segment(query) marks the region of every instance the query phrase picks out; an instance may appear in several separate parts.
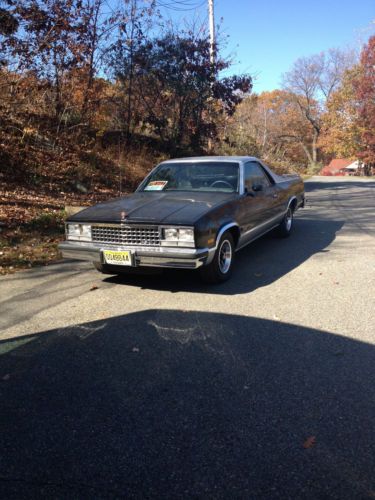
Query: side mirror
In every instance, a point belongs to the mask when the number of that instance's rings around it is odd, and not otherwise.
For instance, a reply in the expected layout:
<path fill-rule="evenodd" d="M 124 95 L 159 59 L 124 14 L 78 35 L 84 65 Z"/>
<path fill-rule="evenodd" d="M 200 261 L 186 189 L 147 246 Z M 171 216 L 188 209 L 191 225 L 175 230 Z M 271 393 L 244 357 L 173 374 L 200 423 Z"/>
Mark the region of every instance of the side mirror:
<path fill-rule="evenodd" d="M 252 187 L 252 188 L 254 192 L 258 192 L 263 190 L 263 185 L 261 184 L 254 184 Z"/>
<path fill-rule="evenodd" d="M 244 192 L 246 196 L 250 196 L 254 197 L 254 195 L 252 191 L 248 191 L 250 190 L 246 187 L 244 188 Z"/>

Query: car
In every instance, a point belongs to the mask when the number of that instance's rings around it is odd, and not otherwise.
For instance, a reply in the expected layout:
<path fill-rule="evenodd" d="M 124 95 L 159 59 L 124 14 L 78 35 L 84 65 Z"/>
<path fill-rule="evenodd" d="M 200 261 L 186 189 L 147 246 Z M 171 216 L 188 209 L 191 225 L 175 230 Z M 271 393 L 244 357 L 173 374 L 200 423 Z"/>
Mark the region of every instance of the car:
<path fill-rule="evenodd" d="M 68 218 L 66 222 L 66 241 L 58 245 L 64 258 L 92 261 L 98 270 L 107 274 L 117 274 L 144 267 L 198 269 L 205 281 L 212 283 L 224 282 L 231 276 L 236 252 L 271 230 L 276 230 L 281 237 L 290 236 L 293 226 L 293 216 L 297 209 L 305 205 L 304 183 L 298 175 L 277 175 L 260 159 L 250 156 L 210 156 L 173 159 L 162 162 L 149 173 L 133 194 L 90 207 Z"/>

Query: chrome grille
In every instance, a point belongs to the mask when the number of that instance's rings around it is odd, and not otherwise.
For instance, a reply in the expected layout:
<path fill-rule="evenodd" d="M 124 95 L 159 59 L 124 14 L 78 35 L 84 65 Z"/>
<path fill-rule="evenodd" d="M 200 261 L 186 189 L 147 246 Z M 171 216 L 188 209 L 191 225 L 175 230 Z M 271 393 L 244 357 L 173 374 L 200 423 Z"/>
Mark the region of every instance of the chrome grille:
<path fill-rule="evenodd" d="M 130 225 L 124 226 L 92 226 L 92 241 L 97 242 L 110 244 L 131 245 L 156 246 L 160 246 L 160 236 L 158 226 L 134 226 Z"/>

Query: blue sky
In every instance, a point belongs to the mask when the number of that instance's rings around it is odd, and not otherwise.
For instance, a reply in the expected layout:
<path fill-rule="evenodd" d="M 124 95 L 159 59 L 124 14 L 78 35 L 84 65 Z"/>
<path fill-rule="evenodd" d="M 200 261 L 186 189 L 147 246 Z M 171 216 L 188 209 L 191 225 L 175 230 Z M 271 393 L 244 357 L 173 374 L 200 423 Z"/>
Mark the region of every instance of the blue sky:
<path fill-rule="evenodd" d="M 316 0 L 312 1 L 300 0 L 215 0 L 215 24 L 221 23 L 221 32 L 229 36 L 228 47 L 225 52 L 232 54 L 235 62 L 231 70 L 234 73 L 248 72 L 257 75 L 254 87 L 255 92 L 280 88 L 281 74 L 289 69 L 297 58 L 321 52 L 331 47 L 352 48 L 359 50 L 361 46 L 370 36 L 375 34 L 375 0 Z M 203 5 L 199 10 L 203 20 L 206 15 L 206 7 L 202 1 Z M 194 11 L 183 13 L 185 18 L 194 17 Z"/>

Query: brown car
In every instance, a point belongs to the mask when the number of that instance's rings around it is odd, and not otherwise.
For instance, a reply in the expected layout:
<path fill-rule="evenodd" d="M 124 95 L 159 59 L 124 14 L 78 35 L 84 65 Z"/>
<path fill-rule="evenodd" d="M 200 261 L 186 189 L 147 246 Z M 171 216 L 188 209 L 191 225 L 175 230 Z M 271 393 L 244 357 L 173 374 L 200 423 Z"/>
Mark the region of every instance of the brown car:
<path fill-rule="evenodd" d="M 161 267 L 194 269 L 198 267 L 205 281 L 216 283 L 227 280 L 231 274 L 235 252 L 275 228 L 281 236 L 289 236 L 293 226 L 293 213 L 305 203 L 303 180 L 297 175 L 277 175 L 258 158 L 244 156 L 234 157 L 202 157 L 173 159 L 160 163 L 143 181 L 134 194 L 88 208 L 70 217 L 66 222 L 66 241 L 59 246 L 64 257 L 92 261 L 97 269 L 103 273 L 116 274 L 126 271 L 133 267 Z"/>

